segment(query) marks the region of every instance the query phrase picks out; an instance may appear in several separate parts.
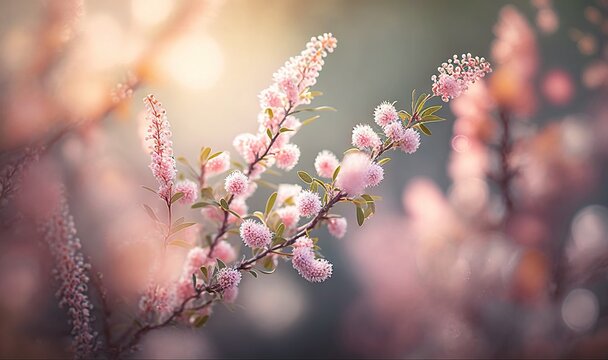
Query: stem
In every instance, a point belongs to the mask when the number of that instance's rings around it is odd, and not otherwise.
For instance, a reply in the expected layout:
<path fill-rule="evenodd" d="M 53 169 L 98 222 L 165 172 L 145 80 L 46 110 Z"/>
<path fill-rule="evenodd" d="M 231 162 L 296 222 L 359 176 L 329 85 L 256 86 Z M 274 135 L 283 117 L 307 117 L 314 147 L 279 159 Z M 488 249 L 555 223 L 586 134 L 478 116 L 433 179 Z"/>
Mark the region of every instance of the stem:
<path fill-rule="evenodd" d="M 505 211 L 504 222 L 507 222 L 513 210 L 514 205 L 513 202 L 511 188 L 511 182 L 514 176 L 514 172 L 511 170 L 509 162 L 513 147 L 511 140 L 510 118 L 507 109 L 500 109 L 499 113 L 500 117 L 500 123 L 502 128 L 502 132 L 499 144 L 500 169 L 498 175 L 494 178 L 500 188 L 501 195 L 505 206 Z"/>

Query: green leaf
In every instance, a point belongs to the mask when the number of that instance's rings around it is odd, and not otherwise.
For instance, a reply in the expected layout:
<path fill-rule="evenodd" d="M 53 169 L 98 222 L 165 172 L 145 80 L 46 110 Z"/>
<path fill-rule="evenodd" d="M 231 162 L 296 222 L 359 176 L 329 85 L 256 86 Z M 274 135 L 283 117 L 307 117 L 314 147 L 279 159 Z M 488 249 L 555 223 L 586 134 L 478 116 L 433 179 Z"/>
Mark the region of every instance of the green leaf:
<path fill-rule="evenodd" d="M 356 206 L 356 212 L 357 222 L 359 226 L 362 226 L 364 222 L 365 218 L 365 216 L 363 210 L 360 206 Z"/>
<path fill-rule="evenodd" d="M 266 204 L 265 211 L 265 216 L 267 216 L 271 211 L 274 205 L 278 194 L 277 192 L 273 192 L 268 199 Z"/>
<path fill-rule="evenodd" d="M 282 223 L 280 223 L 277 228 L 276 231 L 276 237 L 281 237 L 283 234 L 285 229 L 285 225 Z"/>
<path fill-rule="evenodd" d="M 314 115 L 302 121 L 302 126 L 307 125 L 311 123 L 317 119 L 320 118 L 320 115 Z"/>
<path fill-rule="evenodd" d="M 312 177 L 306 172 L 304 171 L 298 171 L 297 173 L 301 180 L 308 184 L 312 183 L 313 181 Z"/>
<path fill-rule="evenodd" d="M 192 249 L 193 246 L 190 243 L 183 240 L 175 239 L 177 240 L 172 240 L 166 245 L 177 246 L 186 249 Z"/>
<path fill-rule="evenodd" d="M 419 96 L 416 105 L 417 103 L 415 113 L 418 114 L 422 109 L 429 97 L 427 94 L 423 93 Z"/>
<path fill-rule="evenodd" d="M 385 158 L 384 158 L 378 161 L 377 164 L 381 166 L 389 162 L 390 162 L 391 158 L 387 158 L 389 157 Z"/>
<path fill-rule="evenodd" d="M 149 187 L 145 186 L 142 185 L 142 189 L 143 188 L 157 195 L 158 195 L 157 191 L 156 191 L 153 189 Z"/>
<path fill-rule="evenodd" d="M 202 266 L 201 265 L 200 270 L 204 276 L 206 280 L 207 278 L 208 280 L 208 270 L 205 266 Z"/>
<path fill-rule="evenodd" d="M 273 271 L 276 269 L 274 261 L 272 257 L 268 256 L 266 256 L 263 261 L 262 264 L 263 268 L 269 271 Z"/>
<path fill-rule="evenodd" d="M 208 321 L 209 317 L 209 315 L 204 315 L 206 316 L 197 316 L 194 321 L 192 325 L 196 328 L 200 328 L 204 326 Z"/>
<path fill-rule="evenodd" d="M 211 148 L 209 147 L 203 147 L 199 155 L 199 159 L 201 164 L 207 163 L 206 162 L 211 152 Z"/>
<path fill-rule="evenodd" d="M 223 152 L 224 151 L 219 151 L 209 156 L 207 160 L 208 161 L 222 154 Z"/>
<path fill-rule="evenodd" d="M 436 106 L 431 106 L 423 110 L 420 114 L 420 115 L 423 119 L 425 116 L 432 115 L 436 112 L 442 108 L 442 106 L 440 105 L 434 105 Z"/>
<path fill-rule="evenodd" d="M 263 222 L 265 222 L 264 218 L 264 214 L 259 211 L 255 211 L 252 215 L 256 217 Z"/>
<path fill-rule="evenodd" d="M 221 260 L 218 258 L 216 258 L 216 259 L 218 266 L 219 270 L 224 269 L 222 268 L 226 268 L 226 264 Z"/>
<path fill-rule="evenodd" d="M 330 106 L 318 106 L 320 107 L 310 108 L 305 108 L 294 111 L 293 114 L 299 113 L 301 112 L 305 112 L 324 111 L 337 111 L 336 109 Z"/>
<path fill-rule="evenodd" d="M 373 198 L 369 195 L 368 194 L 364 194 L 360 196 L 368 202 L 372 202 L 372 203 L 374 202 Z"/>
<path fill-rule="evenodd" d="M 177 201 L 183 197 L 184 195 L 184 193 L 182 192 L 178 192 L 173 195 L 170 201 L 171 204 L 175 203 Z"/>
<path fill-rule="evenodd" d="M 280 128 L 279 132 L 281 133 L 295 131 L 295 130 L 283 127 L 281 128 Z"/>
<path fill-rule="evenodd" d="M 240 219 L 242 219 L 241 215 L 236 212 L 237 211 L 231 210 L 229 208 L 228 212 L 229 212 L 236 217 Z"/>
<path fill-rule="evenodd" d="M 335 181 L 340 171 L 341 166 L 338 166 L 334 171 L 332 176 L 332 180 Z"/>
<path fill-rule="evenodd" d="M 324 95 L 323 94 L 323 92 L 319 91 L 311 91 L 310 94 L 312 97 L 316 97 Z"/>
<path fill-rule="evenodd" d="M 258 275 L 256 271 L 254 270 L 250 270 L 248 271 L 254 278 L 258 278 Z"/>
<path fill-rule="evenodd" d="M 411 108 L 412 112 L 414 112 L 415 106 L 415 102 L 414 102 L 416 91 L 415 89 L 412 90 L 411 99 Z"/>
<path fill-rule="evenodd" d="M 187 222 L 189 223 L 183 223 L 176 226 L 172 228 L 169 234 L 169 236 L 174 234 L 182 230 L 191 226 L 195 225 L 197 223 L 191 222 Z"/>
<path fill-rule="evenodd" d="M 192 277 L 192 283 L 194 288 L 196 289 L 197 281 L 195 274 L 193 272 Z"/>
<path fill-rule="evenodd" d="M 431 131 L 424 124 L 420 123 L 419 123 L 414 126 L 417 127 L 425 134 L 425 135 L 430 136 L 432 135 Z"/>
<path fill-rule="evenodd" d="M 351 148 L 343 152 L 344 156 L 345 155 L 350 153 L 359 152 L 361 151 L 357 148 Z"/>
<path fill-rule="evenodd" d="M 269 119 L 273 119 L 274 118 L 274 114 L 272 109 L 270 108 L 266 108 L 265 111 L 266 114 L 268 115 Z"/>
<path fill-rule="evenodd" d="M 210 200 L 214 200 L 214 192 L 212 188 L 210 187 L 206 187 L 201 189 L 201 198 L 203 199 Z"/>
<path fill-rule="evenodd" d="M 204 202 L 197 202 L 190 207 L 194 209 L 197 208 L 202 208 L 207 206 L 211 206 L 215 205 L 214 203 Z"/>
<path fill-rule="evenodd" d="M 426 115 L 425 117 L 421 118 L 421 121 L 419 121 L 425 123 L 428 122 L 436 122 L 443 121 L 446 119 L 435 115 Z"/>
<path fill-rule="evenodd" d="M 268 128 L 266 129 L 266 133 L 269 139 L 272 139 L 273 137 L 272 131 Z"/>
<path fill-rule="evenodd" d="M 226 200 L 227 199 L 222 198 L 221 200 L 220 198 L 220 206 L 221 206 L 223 210 L 228 211 L 229 211 L 229 205 Z"/>
<path fill-rule="evenodd" d="M 143 204 L 143 206 L 147 213 L 150 218 L 154 221 L 160 223 L 160 221 L 156 215 L 153 209 L 149 206 L 145 204 Z"/>

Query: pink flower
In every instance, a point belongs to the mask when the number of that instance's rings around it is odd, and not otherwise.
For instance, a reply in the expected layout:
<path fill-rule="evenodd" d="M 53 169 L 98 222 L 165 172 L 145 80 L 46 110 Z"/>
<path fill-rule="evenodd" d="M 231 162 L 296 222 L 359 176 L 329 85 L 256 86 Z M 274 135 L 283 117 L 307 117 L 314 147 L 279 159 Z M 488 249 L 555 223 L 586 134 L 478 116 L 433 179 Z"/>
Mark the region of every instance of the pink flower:
<path fill-rule="evenodd" d="M 247 190 L 248 184 L 248 178 L 241 171 L 237 170 L 227 176 L 225 180 L 225 190 L 230 194 L 237 196 L 244 194 Z"/>
<path fill-rule="evenodd" d="M 234 286 L 229 288 L 228 288 L 223 291 L 223 299 L 225 303 L 234 303 L 236 300 L 238 296 L 239 290 L 238 291 L 238 286 Z"/>
<path fill-rule="evenodd" d="M 180 192 L 185 195 L 178 201 L 182 204 L 193 204 L 198 196 L 198 185 L 194 182 L 190 180 L 184 180 L 177 183 L 175 187 L 176 193 Z"/>
<path fill-rule="evenodd" d="M 270 230 L 266 225 L 251 219 L 248 219 L 243 222 L 240 227 L 240 235 L 243 241 L 248 247 L 255 248 L 260 248 L 269 245 L 272 239 L 272 234 Z"/>
<path fill-rule="evenodd" d="M 236 259 L 236 252 L 234 248 L 231 244 L 225 241 L 218 242 L 213 251 L 212 256 L 215 258 L 219 258 L 222 262 L 226 263 L 230 263 Z"/>
<path fill-rule="evenodd" d="M 93 328 L 93 306 L 90 301 L 87 293 L 90 265 L 86 262 L 81 250 L 81 243 L 76 234 L 76 229 L 66 201 L 63 198 L 56 211 L 43 226 L 45 240 L 48 245 L 55 264 L 54 275 L 59 285 L 56 295 L 59 299 L 59 306 L 68 308 L 73 337 L 72 343 L 78 358 L 89 358 L 96 345 L 96 334 Z"/>
<path fill-rule="evenodd" d="M 373 149 L 378 147 L 381 145 L 381 141 L 379 137 L 369 125 L 359 124 L 353 128 L 352 137 L 352 145 L 361 150 L 368 148 Z"/>
<path fill-rule="evenodd" d="M 297 145 L 293 144 L 286 144 L 279 150 L 277 152 L 275 156 L 276 162 L 277 167 L 288 171 L 292 169 L 297 163 L 299 159 L 300 155 L 300 151 Z"/>
<path fill-rule="evenodd" d="M 314 252 L 312 249 L 312 242 L 309 238 L 306 244 L 310 243 L 311 246 L 300 244 L 300 246 L 294 246 L 292 260 L 292 265 L 302 277 L 311 282 L 322 282 L 328 279 L 332 275 L 333 267 L 331 263 L 324 259 L 316 259 Z"/>
<path fill-rule="evenodd" d="M 281 221 L 285 226 L 286 229 L 292 229 L 296 227 L 300 219 L 300 214 L 296 206 L 287 206 L 277 210 L 277 214 L 281 220 Z"/>
<path fill-rule="evenodd" d="M 298 194 L 302 191 L 302 186 L 295 184 L 280 184 L 277 191 L 278 195 L 277 196 L 277 204 L 284 204 L 288 200 L 294 201 Z"/>
<path fill-rule="evenodd" d="M 492 71 L 489 63 L 484 58 L 472 57 L 471 54 L 463 54 L 460 60 L 456 54 L 447 63 L 443 63 L 438 69 L 440 75 L 432 75 L 433 84 L 432 89 L 434 96 L 441 96 L 443 101 L 447 102 L 451 99 L 458 97 L 463 92 L 467 90 L 469 85 L 482 78 L 488 73 Z"/>
<path fill-rule="evenodd" d="M 208 160 L 205 166 L 205 176 L 211 176 L 223 173 L 230 169 L 230 154 L 227 152 L 222 152 L 221 154 L 212 159 Z"/>
<path fill-rule="evenodd" d="M 187 255 L 182 272 L 181 277 L 184 281 L 188 281 L 191 287 L 191 280 L 192 274 L 198 274 L 200 271 L 200 267 L 210 265 L 214 263 L 214 260 L 208 257 L 208 249 L 204 249 L 198 246 L 190 249 Z"/>
<path fill-rule="evenodd" d="M 346 233 L 347 229 L 347 221 L 345 218 L 341 217 L 339 218 L 330 218 L 328 221 L 327 226 L 329 233 L 333 236 L 337 238 L 343 238 Z"/>
<path fill-rule="evenodd" d="M 403 140 L 405 133 L 405 129 L 403 125 L 399 122 L 398 121 L 396 122 L 392 122 L 387 125 L 383 128 L 385 135 L 392 140 L 392 141 L 397 143 Z"/>
<path fill-rule="evenodd" d="M 333 153 L 326 150 L 322 150 L 317 156 L 314 163 L 314 166 L 319 176 L 327 178 L 331 178 L 335 170 L 339 165 L 339 161 Z"/>
<path fill-rule="evenodd" d="M 366 187 L 374 187 L 376 186 L 383 180 L 384 176 L 384 169 L 379 165 L 375 163 L 373 163 L 369 166 L 367 176 L 367 183 Z"/>
<path fill-rule="evenodd" d="M 301 216 L 308 217 L 314 216 L 318 214 L 322 207 L 321 201 L 319 195 L 309 190 L 306 190 L 301 192 L 296 198 L 296 206 Z"/>
<path fill-rule="evenodd" d="M 420 145 L 420 133 L 413 129 L 409 128 L 405 130 L 403 141 L 401 143 L 400 147 L 403 152 L 410 154 L 416 152 Z"/>
<path fill-rule="evenodd" d="M 347 154 L 344 158 L 341 165 L 340 171 L 336 180 L 337 187 L 351 196 L 357 196 L 363 193 L 363 191 L 367 185 L 369 168 L 371 164 L 370 158 L 365 153 L 359 152 Z"/>
<path fill-rule="evenodd" d="M 171 198 L 173 190 L 173 184 L 176 174 L 176 163 L 173 157 L 173 151 L 172 147 L 170 125 L 167 118 L 166 111 L 153 95 L 149 95 L 144 98 L 144 102 L 146 110 L 146 120 L 148 124 L 147 136 L 145 138 L 150 144 L 151 163 L 149 167 L 159 184 L 158 194 L 167 201 Z"/>
<path fill-rule="evenodd" d="M 217 283 L 220 289 L 221 290 L 225 290 L 230 288 L 237 287 L 240 282 L 242 277 L 241 273 L 237 270 L 232 268 L 223 268 L 218 272 L 217 277 Z"/>
<path fill-rule="evenodd" d="M 170 302 L 168 291 L 163 287 L 151 285 L 147 288 L 139 303 L 139 308 L 142 313 L 142 316 L 147 319 L 153 321 L 155 317 L 162 317 L 167 315 L 170 310 Z"/>
<path fill-rule="evenodd" d="M 386 101 L 384 101 L 374 109 L 374 120 L 379 126 L 384 127 L 391 123 L 399 120 L 399 117 L 394 105 Z"/>

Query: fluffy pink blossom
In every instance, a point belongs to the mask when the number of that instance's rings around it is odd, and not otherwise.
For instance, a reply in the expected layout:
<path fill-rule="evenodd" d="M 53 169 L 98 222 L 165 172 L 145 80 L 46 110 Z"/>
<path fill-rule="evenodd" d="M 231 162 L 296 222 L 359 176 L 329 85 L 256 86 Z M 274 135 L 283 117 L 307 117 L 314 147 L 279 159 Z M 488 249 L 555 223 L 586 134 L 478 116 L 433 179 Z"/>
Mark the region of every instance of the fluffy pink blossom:
<path fill-rule="evenodd" d="M 59 307 L 67 307 L 70 318 L 69 322 L 71 326 L 72 344 L 77 358 L 89 358 L 96 345 L 96 334 L 93 328 L 93 306 L 89 299 L 87 292 L 90 265 L 86 262 L 82 253 L 80 240 L 76 235 L 76 229 L 66 201 L 62 200 L 56 211 L 43 226 L 46 241 L 55 263 L 54 275 L 59 285 L 56 295 L 59 299 Z"/>
<path fill-rule="evenodd" d="M 339 218 L 330 218 L 328 221 L 327 226 L 329 233 L 333 236 L 337 238 L 343 238 L 346 233 L 347 229 L 347 221 L 345 218 L 341 217 Z"/>
<path fill-rule="evenodd" d="M 401 122 L 397 121 L 396 122 L 392 122 L 386 125 L 383 129 L 385 135 L 393 141 L 398 143 L 402 141 L 404 137 L 405 133 L 405 129 Z"/>
<path fill-rule="evenodd" d="M 223 301 L 226 303 L 234 303 L 236 300 L 238 296 L 239 291 L 238 286 L 235 286 L 228 288 L 223 291 Z"/>
<path fill-rule="evenodd" d="M 391 123 L 399 120 L 399 116 L 397 111 L 394 106 L 394 104 L 384 101 L 374 109 L 374 120 L 380 127 L 384 127 Z"/>
<path fill-rule="evenodd" d="M 363 150 L 367 148 L 372 149 L 379 147 L 381 145 L 381 141 L 379 137 L 375 132 L 369 125 L 359 124 L 354 127 L 352 133 L 352 145 L 359 149 Z"/>
<path fill-rule="evenodd" d="M 296 206 L 301 216 L 308 217 L 314 216 L 318 214 L 322 207 L 321 199 L 318 194 L 313 192 L 309 190 L 306 190 L 301 192 L 296 198 Z"/>
<path fill-rule="evenodd" d="M 299 159 L 300 155 L 300 150 L 297 145 L 293 144 L 285 144 L 282 148 L 278 150 L 275 156 L 276 162 L 277 167 L 288 171 L 292 169 L 297 163 Z"/>
<path fill-rule="evenodd" d="M 232 195 L 237 196 L 244 194 L 247 190 L 248 184 L 248 180 L 247 176 L 240 171 L 239 170 L 235 170 L 225 178 L 225 185 L 224 187 L 227 192 Z"/>
<path fill-rule="evenodd" d="M 295 199 L 302 190 L 302 186 L 295 184 L 280 184 L 277 191 L 277 204 L 284 204 L 287 200 L 291 200 L 295 201 Z"/>
<path fill-rule="evenodd" d="M 316 171 L 319 176 L 327 178 L 331 178 L 335 170 L 339 165 L 339 161 L 335 155 L 331 152 L 327 150 L 322 150 L 317 156 L 315 160 L 314 165 Z"/>
<path fill-rule="evenodd" d="M 150 285 L 140 299 L 139 304 L 139 308 L 143 317 L 150 321 L 154 321 L 155 318 L 163 317 L 167 315 L 170 310 L 170 299 L 167 290 L 163 287 L 155 285 Z"/>
<path fill-rule="evenodd" d="M 298 244 L 301 246 L 294 246 L 292 260 L 292 265 L 302 277 L 311 282 L 322 282 L 328 279 L 332 275 L 333 267 L 331 263 L 324 259 L 316 259 L 315 254 L 312 248 L 312 241 L 307 241 Z"/>
<path fill-rule="evenodd" d="M 374 187 L 376 186 L 383 180 L 384 176 L 384 169 L 379 165 L 375 163 L 373 163 L 369 166 L 367 176 L 367 183 L 366 187 Z"/>
<path fill-rule="evenodd" d="M 247 163 L 253 163 L 258 155 L 262 153 L 267 143 L 268 137 L 264 134 L 252 135 L 254 134 L 245 133 L 236 136 L 233 142 L 233 146 L 235 147 L 237 151 L 243 158 Z"/>
<path fill-rule="evenodd" d="M 185 195 L 178 201 L 182 204 L 193 204 L 198 196 L 198 184 L 190 180 L 186 179 L 177 183 L 175 186 L 175 193 L 180 192 Z"/>
<path fill-rule="evenodd" d="M 243 222 L 240 227 L 240 236 L 243 241 L 248 247 L 255 248 L 260 248 L 269 245 L 272 239 L 272 234 L 270 230 L 266 225 L 251 219 L 248 219 Z"/>
<path fill-rule="evenodd" d="M 409 128 L 405 130 L 403 140 L 400 146 L 401 150 L 406 153 L 411 154 L 417 151 L 420 145 L 420 133 L 413 129 Z"/>
<path fill-rule="evenodd" d="M 224 151 L 219 155 L 207 161 L 205 165 L 204 171 L 206 176 L 211 176 L 223 173 L 229 170 L 230 166 L 230 154 Z"/>
<path fill-rule="evenodd" d="M 198 274 L 200 270 L 200 267 L 210 265 L 214 263 L 214 260 L 208 257 L 208 250 L 198 246 L 196 246 L 189 250 L 185 260 L 181 276 L 185 281 L 191 282 L 192 274 Z"/>
<path fill-rule="evenodd" d="M 150 143 L 150 148 L 151 161 L 150 168 L 159 185 L 158 194 L 167 201 L 171 198 L 173 190 L 173 184 L 176 174 L 176 163 L 173 154 L 171 138 L 170 124 L 167 118 L 166 111 L 153 95 L 149 95 L 144 98 L 144 102 L 146 111 L 146 121 L 148 124 L 147 134 L 145 140 Z"/>
<path fill-rule="evenodd" d="M 296 206 L 287 206 L 277 210 L 277 214 L 281 220 L 281 222 L 285 225 L 286 229 L 292 229 L 296 227 L 300 219 L 300 214 Z"/>
<path fill-rule="evenodd" d="M 488 73 L 492 71 L 489 63 L 484 58 L 472 57 L 471 54 L 463 54 L 460 60 L 456 54 L 447 63 L 443 63 L 438 69 L 440 75 L 432 75 L 433 84 L 432 89 L 434 96 L 441 96 L 442 100 L 446 102 L 461 95 L 465 91 L 467 90 L 469 85 L 482 78 Z"/>
<path fill-rule="evenodd" d="M 233 262 L 236 258 L 236 252 L 234 248 L 231 244 L 225 241 L 218 242 L 213 251 L 212 256 L 219 259 L 223 262 L 227 264 Z"/>
<path fill-rule="evenodd" d="M 341 165 L 340 171 L 336 180 L 337 187 L 351 196 L 356 196 L 362 194 L 367 184 L 368 178 L 368 174 L 371 163 L 369 156 L 362 152 L 348 153 L 344 158 Z"/>
<path fill-rule="evenodd" d="M 232 268 L 223 268 L 218 272 L 217 277 L 217 283 L 220 289 L 221 290 L 225 290 L 233 287 L 237 287 L 240 282 L 242 277 L 241 273 L 237 270 Z"/>

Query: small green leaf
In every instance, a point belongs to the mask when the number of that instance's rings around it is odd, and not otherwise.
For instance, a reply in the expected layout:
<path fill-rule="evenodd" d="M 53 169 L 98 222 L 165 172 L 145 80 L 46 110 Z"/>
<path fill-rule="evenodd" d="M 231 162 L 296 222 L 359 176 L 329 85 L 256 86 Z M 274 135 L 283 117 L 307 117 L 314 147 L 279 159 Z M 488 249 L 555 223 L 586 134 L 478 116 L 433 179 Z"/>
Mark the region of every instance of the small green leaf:
<path fill-rule="evenodd" d="M 273 137 L 272 131 L 268 128 L 266 129 L 266 133 L 269 139 L 272 139 Z"/>
<path fill-rule="evenodd" d="M 207 206 L 211 206 L 215 205 L 213 203 L 205 202 L 197 202 L 190 207 L 194 209 L 197 208 L 202 208 Z"/>
<path fill-rule="evenodd" d="M 157 195 L 158 195 L 157 191 L 156 191 L 149 187 L 145 186 L 142 185 L 142 189 L 143 188 Z"/>
<path fill-rule="evenodd" d="M 440 105 L 434 105 L 436 106 L 431 106 L 425 109 L 420 113 L 420 117 L 424 118 L 425 116 L 432 115 L 436 112 L 442 108 L 442 106 Z"/>
<path fill-rule="evenodd" d="M 265 111 L 266 114 L 268 115 L 269 119 L 273 119 L 274 118 L 274 114 L 272 109 L 270 108 L 266 108 Z"/>
<path fill-rule="evenodd" d="M 168 245 L 180 247 L 187 249 L 191 249 L 193 246 L 193 245 L 183 240 L 176 239 L 169 242 Z"/>
<path fill-rule="evenodd" d="M 312 183 L 313 181 L 312 177 L 306 172 L 304 171 L 298 171 L 297 173 L 301 180 L 308 184 Z"/>
<path fill-rule="evenodd" d="M 219 270 L 224 269 L 222 268 L 226 268 L 226 264 L 221 260 L 218 258 L 216 259 L 218 266 Z"/>
<path fill-rule="evenodd" d="M 197 280 L 195 275 L 193 272 L 192 277 L 192 283 L 194 288 L 196 289 L 197 284 Z"/>
<path fill-rule="evenodd" d="M 200 328 L 204 326 L 207 322 L 209 318 L 209 315 L 204 315 L 206 316 L 197 316 L 194 321 L 193 324 L 195 328 Z"/>
<path fill-rule="evenodd" d="M 228 211 L 229 209 L 229 205 L 226 200 L 227 199 L 222 198 L 221 200 L 220 198 L 220 206 L 221 206 L 223 210 Z"/>
<path fill-rule="evenodd" d="M 365 216 L 363 210 L 360 206 L 356 206 L 356 212 L 357 222 L 359 226 L 362 226 L 364 222 L 365 218 Z"/>
<path fill-rule="evenodd" d="M 187 223 L 183 223 L 176 226 L 172 228 L 169 234 L 169 236 L 174 234 L 182 230 L 191 226 L 195 225 L 197 223 L 191 222 Z"/>
<path fill-rule="evenodd" d="M 385 158 L 384 158 L 378 161 L 377 164 L 381 166 L 389 162 L 390 162 L 391 158 L 387 158 L 389 157 Z"/>
<path fill-rule="evenodd" d="M 265 221 L 264 218 L 264 214 L 259 211 L 255 211 L 253 214 L 253 216 L 257 217 L 259 219 L 263 222 Z"/>
<path fill-rule="evenodd" d="M 419 123 L 414 126 L 417 127 L 425 134 L 425 135 L 430 136 L 432 135 L 431 131 L 424 124 L 420 123 Z"/>
<path fill-rule="evenodd" d="M 242 219 L 242 218 L 236 211 L 232 210 L 229 209 L 228 212 L 229 212 L 236 217 L 240 219 Z"/>
<path fill-rule="evenodd" d="M 361 151 L 357 148 L 351 148 L 349 149 L 343 152 L 345 153 L 342 154 L 346 154 L 345 155 L 350 153 L 359 152 Z"/>
<path fill-rule="evenodd" d="M 274 205 L 278 194 L 277 192 L 273 192 L 268 199 L 266 204 L 265 211 L 265 216 L 267 216 L 271 211 Z"/>
<path fill-rule="evenodd" d="M 360 196 L 368 202 L 372 202 L 372 203 L 374 202 L 373 198 L 369 195 L 368 194 L 364 194 Z"/>
<path fill-rule="evenodd" d="M 206 280 L 207 278 L 208 280 L 208 270 L 205 266 L 202 266 L 201 265 L 200 270 L 204 276 Z"/>
<path fill-rule="evenodd" d="M 282 223 L 280 223 L 277 228 L 276 231 L 276 235 L 277 237 L 281 237 L 283 234 L 285 229 L 285 225 Z"/>
<path fill-rule="evenodd" d="M 172 204 L 179 200 L 180 199 L 184 196 L 184 193 L 182 192 L 178 192 L 174 194 L 171 199 L 170 202 Z"/>
<path fill-rule="evenodd" d="M 254 278 L 258 278 L 258 275 L 256 271 L 254 270 L 250 270 L 248 271 Z"/>
<path fill-rule="evenodd" d="M 335 181 L 340 171 L 341 166 L 338 166 L 334 171 L 332 176 L 332 180 Z"/>
<path fill-rule="evenodd" d="M 206 160 L 208 161 L 222 154 L 223 152 L 224 151 L 219 151 L 209 156 L 210 157 Z"/>
<path fill-rule="evenodd" d="M 295 131 L 295 130 L 283 127 L 278 131 L 281 133 Z"/>
<path fill-rule="evenodd" d="M 207 160 L 209 155 L 211 152 L 211 148 L 209 147 L 203 147 L 199 155 L 199 159 L 201 164 L 207 163 L 206 162 Z"/>
<path fill-rule="evenodd" d="M 206 187 L 201 189 L 201 198 L 207 200 L 214 200 L 214 192 L 212 188 L 210 187 Z"/>
<path fill-rule="evenodd" d="M 302 126 L 307 125 L 311 123 L 317 119 L 320 118 L 320 115 L 314 115 L 302 121 Z"/>
<path fill-rule="evenodd" d="M 425 123 L 428 122 L 436 122 L 443 121 L 446 119 L 435 115 L 427 115 L 423 117 L 422 117 L 420 121 L 421 122 Z"/>
<path fill-rule="evenodd" d="M 153 209 L 149 206 L 145 204 L 143 204 L 143 206 L 147 213 L 150 218 L 156 222 L 159 222 L 160 224 L 160 221 L 156 215 Z"/>

